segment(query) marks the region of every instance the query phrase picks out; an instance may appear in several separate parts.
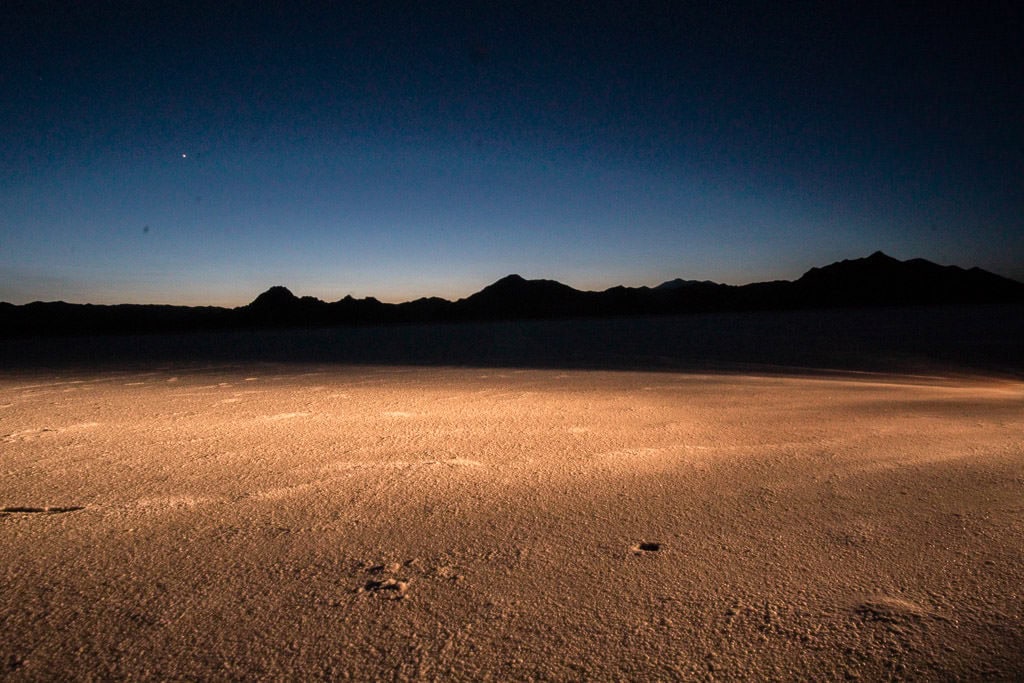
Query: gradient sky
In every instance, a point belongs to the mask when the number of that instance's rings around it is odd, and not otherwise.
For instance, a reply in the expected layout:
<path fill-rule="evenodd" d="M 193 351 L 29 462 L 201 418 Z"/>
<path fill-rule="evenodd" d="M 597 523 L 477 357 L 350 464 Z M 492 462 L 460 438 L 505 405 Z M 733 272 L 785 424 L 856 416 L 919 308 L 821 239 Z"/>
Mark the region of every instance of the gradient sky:
<path fill-rule="evenodd" d="M 796 277 L 809 267 L 882 250 L 893 256 L 980 267 L 1024 280 L 1024 16 L 1020 3 L 759 2 L 338 2 L 80 2 L 3 2 L 0 12 L 0 301 L 44 300 L 241 305 L 275 283 L 329 301 L 349 294 L 396 302 L 426 295 L 462 297 L 511 272 L 556 279 L 582 289 L 654 284 L 677 277 L 734 283 Z"/>

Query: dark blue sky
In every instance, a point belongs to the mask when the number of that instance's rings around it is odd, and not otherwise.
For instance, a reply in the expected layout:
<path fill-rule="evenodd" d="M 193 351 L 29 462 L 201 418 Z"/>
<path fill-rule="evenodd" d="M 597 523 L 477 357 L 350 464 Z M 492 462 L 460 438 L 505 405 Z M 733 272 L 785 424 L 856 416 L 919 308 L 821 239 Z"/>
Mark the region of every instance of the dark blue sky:
<path fill-rule="evenodd" d="M 60 2 L 4 2 L 0 18 L 0 300 L 242 304 L 274 283 L 330 301 L 349 294 L 398 301 L 423 295 L 464 296 L 510 272 L 557 279 L 583 289 L 656 283 L 676 277 L 734 282 L 798 277 L 807 268 L 881 249 L 896 257 L 980 266 L 1024 280 L 1024 21 L 1019 3 L 780 3 L 776 2 L 318 3 Z"/>

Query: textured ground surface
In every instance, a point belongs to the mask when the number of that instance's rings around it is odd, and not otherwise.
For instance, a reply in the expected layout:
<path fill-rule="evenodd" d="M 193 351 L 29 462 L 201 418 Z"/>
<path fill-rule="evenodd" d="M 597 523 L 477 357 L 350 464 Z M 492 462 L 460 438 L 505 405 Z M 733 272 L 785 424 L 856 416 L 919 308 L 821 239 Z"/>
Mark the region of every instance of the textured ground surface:
<path fill-rule="evenodd" d="M 18 680 L 141 678 L 251 679 L 258 677 L 397 679 L 890 678 L 1021 678 L 1024 667 L 1024 385 L 1012 380 L 865 375 L 803 377 L 586 371 L 253 365 L 108 372 L 0 373 L 0 677 Z"/>

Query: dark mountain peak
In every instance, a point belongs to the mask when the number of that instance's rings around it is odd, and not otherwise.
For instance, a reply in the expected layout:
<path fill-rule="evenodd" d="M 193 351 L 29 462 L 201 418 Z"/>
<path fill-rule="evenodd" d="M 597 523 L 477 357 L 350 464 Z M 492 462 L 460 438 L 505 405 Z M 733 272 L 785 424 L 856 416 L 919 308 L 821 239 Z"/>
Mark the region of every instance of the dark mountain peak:
<path fill-rule="evenodd" d="M 903 263 L 898 260 L 886 254 L 882 251 L 878 250 L 865 257 L 850 259 L 845 259 L 823 266 L 817 266 L 809 269 L 808 273 L 826 271 L 840 269 L 857 269 L 867 267 L 877 267 L 885 265 L 891 265 Z"/>
<path fill-rule="evenodd" d="M 846 259 L 820 267 L 811 267 L 798 281 L 816 280 L 853 277 L 858 278 L 875 276 L 885 273 L 891 273 L 899 270 L 909 262 L 902 262 L 880 251 L 876 251 L 869 256 L 855 259 Z M 935 266 L 928 261 L 920 260 L 924 263 Z"/>
<path fill-rule="evenodd" d="M 258 296 L 252 303 L 242 309 L 242 319 L 251 324 L 271 326 L 301 326 L 326 324 L 329 320 L 328 305 L 318 298 L 310 296 L 297 297 L 284 286 L 274 286 Z"/>
<path fill-rule="evenodd" d="M 283 286 L 278 285 L 270 288 L 258 296 L 254 301 L 248 305 L 252 308 L 279 308 L 297 303 L 300 300 L 290 290 Z"/>
<path fill-rule="evenodd" d="M 587 296 L 582 292 L 560 282 L 544 279 L 525 279 L 517 274 L 512 274 L 501 279 L 455 304 L 473 318 L 516 318 L 549 317 L 575 314 L 579 309 L 579 302 Z"/>
<path fill-rule="evenodd" d="M 702 281 L 692 280 L 688 280 L 680 278 L 676 278 L 662 283 L 653 288 L 654 290 L 661 291 L 666 291 L 693 287 L 703 285 L 714 285 L 714 282 L 707 280 Z"/>
<path fill-rule="evenodd" d="M 502 278 L 469 297 L 471 299 L 482 296 L 491 297 L 497 296 L 504 297 L 513 297 L 527 295 L 533 296 L 545 293 L 579 293 L 574 288 L 554 280 L 544 279 L 526 279 L 517 274 L 511 274 Z"/>
<path fill-rule="evenodd" d="M 374 304 L 380 304 L 380 301 L 374 297 L 357 298 L 350 294 L 346 294 L 343 298 L 329 305 L 339 306 L 341 305 Z"/>
<path fill-rule="evenodd" d="M 645 286 L 633 287 L 629 287 L 622 285 L 615 285 L 604 290 L 602 293 L 614 293 L 616 294 L 638 292 L 648 292 L 652 291 L 650 287 Z"/>
<path fill-rule="evenodd" d="M 965 270 L 956 266 L 943 266 L 921 258 L 900 261 L 879 251 L 866 258 L 840 261 L 820 268 L 812 268 L 794 283 L 802 290 L 804 303 L 823 305 L 895 305 L 1019 300 L 1024 289 L 1021 284 L 980 269 Z"/>

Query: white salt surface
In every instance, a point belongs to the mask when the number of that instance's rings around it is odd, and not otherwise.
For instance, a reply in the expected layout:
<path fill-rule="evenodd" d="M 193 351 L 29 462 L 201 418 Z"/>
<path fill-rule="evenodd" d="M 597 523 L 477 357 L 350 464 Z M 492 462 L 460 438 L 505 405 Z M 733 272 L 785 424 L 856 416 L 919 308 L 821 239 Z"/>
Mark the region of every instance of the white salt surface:
<path fill-rule="evenodd" d="M 1021 678 L 1024 666 L 1024 385 L 1007 380 L 864 375 L 814 377 L 529 370 L 253 365 L 226 369 L 169 368 L 158 372 L 0 376 L 0 625 L 0 672 L 10 680 L 342 678 L 379 679 L 662 679 Z"/>

